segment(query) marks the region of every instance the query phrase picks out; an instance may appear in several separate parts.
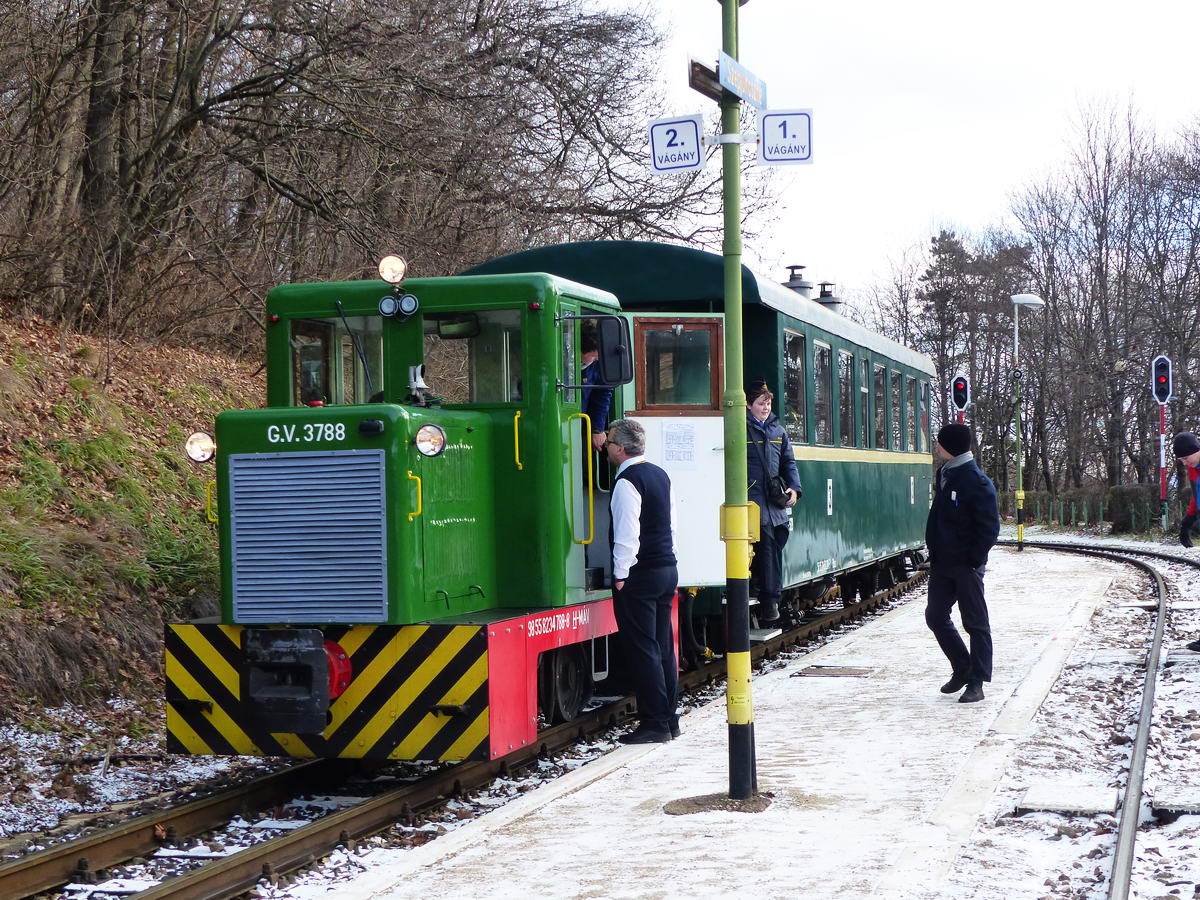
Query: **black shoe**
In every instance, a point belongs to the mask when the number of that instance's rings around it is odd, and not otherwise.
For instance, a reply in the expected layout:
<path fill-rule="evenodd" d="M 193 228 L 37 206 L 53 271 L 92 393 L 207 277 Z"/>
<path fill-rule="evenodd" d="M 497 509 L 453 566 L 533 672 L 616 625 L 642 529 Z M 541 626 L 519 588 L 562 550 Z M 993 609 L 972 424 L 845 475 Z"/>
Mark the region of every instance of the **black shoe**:
<path fill-rule="evenodd" d="M 672 739 L 680 737 L 681 731 L 679 721 L 679 717 L 676 715 L 671 718 L 669 725 L 669 731 Z"/>
<path fill-rule="evenodd" d="M 972 682 L 967 685 L 967 688 L 959 698 L 958 702 L 963 703 L 971 703 L 980 701 L 984 699 L 984 693 L 982 689 L 982 682 Z"/>
<path fill-rule="evenodd" d="M 939 688 L 942 694 L 948 694 L 954 693 L 960 690 L 968 684 L 967 679 L 957 675 L 953 675 L 951 679 Z"/>
<path fill-rule="evenodd" d="M 772 624 L 778 621 L 780 617 L 777 601 L 769 600 L 760 600 L 757 608 L 756 615 L 757 620 L 760 626 L 765 625 Z"/>
<path fill-rule="evenodd" d="M 1186 649 L 1194 651 L 1200 652 L 1200 640 L 1196 640 L 1186 645 Z"/>
<path fill-rule="evenodd" d="M 669 730 L 649 728 L 640 726 L 631 732 L 620 736 L 616 739 L 623 744 L 665 743 L 670 741 L 672 736 Z"/>

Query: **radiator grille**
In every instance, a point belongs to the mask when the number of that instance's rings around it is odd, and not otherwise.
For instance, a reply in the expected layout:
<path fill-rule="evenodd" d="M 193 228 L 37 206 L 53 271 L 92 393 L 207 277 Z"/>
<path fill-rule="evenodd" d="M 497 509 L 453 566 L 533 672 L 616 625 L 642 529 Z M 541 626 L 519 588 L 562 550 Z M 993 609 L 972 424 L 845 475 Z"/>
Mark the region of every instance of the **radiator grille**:
<path fill-rule="evenodd" d="M 231 547 L 234 622 L 242 623 L 367 623 L 387 621 L 384 458 L 382 450 L 231 455 L 229 462 Z"/>

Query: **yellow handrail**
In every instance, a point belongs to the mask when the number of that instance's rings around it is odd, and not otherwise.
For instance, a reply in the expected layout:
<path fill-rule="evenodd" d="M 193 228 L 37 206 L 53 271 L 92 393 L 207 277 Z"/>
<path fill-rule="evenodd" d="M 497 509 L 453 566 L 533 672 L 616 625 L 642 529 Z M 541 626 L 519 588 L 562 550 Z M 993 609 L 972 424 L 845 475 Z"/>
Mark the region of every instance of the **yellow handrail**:
<path fill-rule="evenodd" d="M 407 472 L 407 479 L 416 481 L 417 502 L 415 512 L 410 512 L 407 516 L 409 521 L 422 514 L 423 504 L 422 488 L 421 477 L 415 476 L 411 470 Z"/>
<path fill-rule="evenodd" d="M 209 522 L 217 523 L 220 520 L 214 511 L 216 505 L 215 494 L 217 482 L 214 480 L 207 482 L 206 489 L 206 517 Z"/>
<path fill-rule="evenodd" d="M 579 540 L 574 538 L 574 486 L 577 478 L 574 474 L 570 475 L 572 486 L 572 520 L 573 543 L 586 545 L 591 543 L 595 536 L 593 483 L 594 477 L 590 440 L 591 430 L 591 421 L 588 415 L 582 412 L 571 415 L 568 419 L 568 423 L 576 419 L 582 419 L 585 424 L 584 438 L 585 444 L 584 451 L 587 461 L 586 465 L 588 534 L 587 539 Z M 570 443 L 570 428 L 568 424 L 568 438 Z M 570 468 L 573 470 L 573 462 Z M 573 446 L 573 442 L 568 445 Z"/>
<path fill-rule="evenodd" d="M 523 465 L 520 460 L 519 443 L 519 421 L 521 417 L 521 412 L 517 411 L 514 416 L 514 447 L 515 461 L 517 470 L 523 470 Z"/>

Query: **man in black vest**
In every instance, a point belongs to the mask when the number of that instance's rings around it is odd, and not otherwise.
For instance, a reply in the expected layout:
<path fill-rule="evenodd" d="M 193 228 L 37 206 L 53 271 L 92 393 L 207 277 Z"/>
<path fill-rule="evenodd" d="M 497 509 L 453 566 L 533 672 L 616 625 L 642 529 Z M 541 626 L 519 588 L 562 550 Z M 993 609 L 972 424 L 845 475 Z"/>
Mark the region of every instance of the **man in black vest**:
<path fill-rule="evenodd" d="M 622 418 L 610 424 L 605 445 L 609 461 L 618 468 L 611 495 L 611 499 L 614 608 L 636 694 L 641 722 L 636 730 L 618 739 L 627 744 L 666 742 L 680 733 L 676 711 L 677 671 L 671 615 L 678 578 L 675 553 L 673 493 L 668 473 L 644 459 L 645 431 L 639 422 Z"/>
<path fill-rule="evenodd" d="M 931 558 L 926 621 L 952 666 L 952 678 L 940 688 L 943 693 L 953 693 L 966 687 L 958 702 L 969 703 L 983 700 L 982 682 L 991 680 L 993 648 L 983 582 L 988 553 L 998 537 L 1000 527 L 995 486 L 979 468 L 971 452 L 971 432 L 965 424 L 954 423 L 944 426 L 937 435 L 936 454 L 943 462 L 935 478 L 935 493 L 927 521 L 926 544 Z M 971 643 L 969 652 L 949 615 L 956 602 Z"/>

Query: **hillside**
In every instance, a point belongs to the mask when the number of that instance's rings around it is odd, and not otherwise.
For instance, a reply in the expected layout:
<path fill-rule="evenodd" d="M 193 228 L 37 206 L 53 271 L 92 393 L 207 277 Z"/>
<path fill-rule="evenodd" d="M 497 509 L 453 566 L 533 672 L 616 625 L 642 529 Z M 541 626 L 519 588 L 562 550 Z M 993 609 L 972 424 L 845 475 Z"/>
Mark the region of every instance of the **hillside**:
<path fill-rule="evenodd" d="M 188 432 L 211 428 L 215 414 L 226 408 L 260 405 L 265 382 L 257 364 L 179 348 L 147 346 L 61 332 L 43 322 L 0 316 L 0 644 L 0 704 L 12 713 L 67 701 L 87 704 L 118 695 L 134 701 L 160 694 L 162 626 L 167 619 L 216 611 L 217 561 L 214 526 L 206 520 L 204 497 L 212 469 L 188 461 L 181 448 Z"/>

